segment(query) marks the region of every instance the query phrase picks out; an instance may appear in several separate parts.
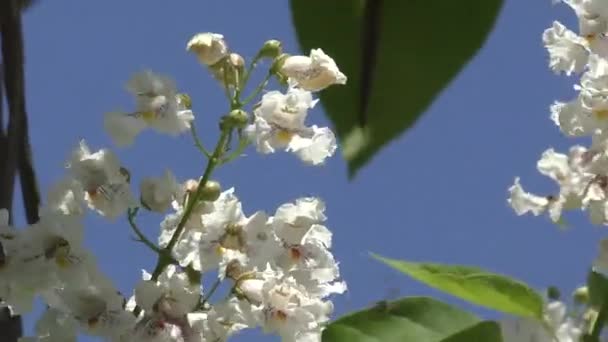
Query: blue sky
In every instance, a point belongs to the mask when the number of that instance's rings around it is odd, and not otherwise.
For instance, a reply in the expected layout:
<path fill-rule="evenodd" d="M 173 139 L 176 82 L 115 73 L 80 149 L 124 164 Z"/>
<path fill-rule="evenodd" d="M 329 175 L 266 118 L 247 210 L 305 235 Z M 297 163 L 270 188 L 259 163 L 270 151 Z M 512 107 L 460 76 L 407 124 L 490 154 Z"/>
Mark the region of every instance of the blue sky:
<path fill-rule="evenodd" d="M 582 282 L 604 228 L 590 226 L 582 213 L 569 216 L 570 230 L 560 231 L 545 218 L 517 217 L 506 204 L 507 190 L 517 174 L 528 189 L 545 194 L 555 189 L 551 182 L 537 174 L 535 167 L 538 157 L 548 147 L 564 150 L 575 141 L 564 138 L 549 119 L 549 105 L 556 99 L 568 100 L 575 94 L 571 86 L 577 79 L 554 75 L 547 67 L 547 56 L 541 41 L 542 31 L 558 18 L 574 29 L 574 17 L 565 5 L 551 6 L 551 1 L 506 1 L 501 16 L 485 47 L 408 133 L 388 146 L 351 182 L 347 181 L 345 163 L 338 155 L 321 168 L 307 167 L 289 154 L 261 156 L 249 149 L 248 156 L 221 168 L 215 175 L 225 188 L 234 186 L 248 214 L 262 208 L 272 213 L 277 206 L 300 196 L 317 195 L 327 202 L 328 227 L 334 232 L 334 252 L 351 291 L 335 300 L 337 316 L 391 296 L 438 295 L 452 303 L 463 304 L 409 280 L 368 257 L 370 250 L 392 258 L 476 265 L 522 279 L 538 289 L 557 284 L 566 294 Z M 211 147 L 217 137 L 217 120 L 228 108 L 221 90 L 191 54 L 185 53 L 185 44 L 194 33 L 210 31 L 224 34 L 231 48 L 249 59 L 267 38 L 281 39 L 287 52 L 298 52 L 287 1 L 180 1 L 108 0 L 104 1 L 60 2 L 42 1 L 25 15 L 27 96 L 35 163 L 43 193 L 64 174 L 63 163 L 80 138 L 85 138 L 92 148 L 114 147 L 102 128 L 103 112 L 120 109 L 129 110 L 133 104 L 123 85 L 132 73 L 146 68 L 173 76 L 181 90 L 190 94 L 193 100 L 197 125 L 204 142 Z M 113 278 L 118 288 L 128 294 L 140 278 L 142 268 L 151 270 L 155 262 L 154 254 L 132 241 L 126 219 L 109 223 L 92 214 L 86 220 L 86 241 L 98 258 L 100 267 Z M 137 180 L 145 176 L 158 176 L 168 167 L 181 179 L 199 177 L 203 162 L 187 135 L 176 139 L 148 132 L 139 137 L 133 148 L 115 150 Z M 161 216 L 148 214 L 140 222 L 149 236 L 156 237 Z M 309 115 L 309 122 L 327 124 L 320 106 Z M 497 318 L 493 313 L 474 308 L 475 312 Z M 458 39 L 446 28 L 445 39 Z M 29 332 L 35 317 L 25 319 Z M 405 91 L 401 100 L 409 101 Z"/>

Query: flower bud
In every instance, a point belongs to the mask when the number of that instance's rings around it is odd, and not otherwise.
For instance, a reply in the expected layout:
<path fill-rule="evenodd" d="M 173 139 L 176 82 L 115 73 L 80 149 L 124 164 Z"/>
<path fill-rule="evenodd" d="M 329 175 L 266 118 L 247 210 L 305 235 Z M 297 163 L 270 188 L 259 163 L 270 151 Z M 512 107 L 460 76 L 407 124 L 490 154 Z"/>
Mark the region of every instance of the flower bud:
<path fill-rule="evenodd" d="M 265 42 L 259 53 L 259 58 L 267 58 L 274 59 L 281 55 L 282 51 L 282 44 L 280 41 L 272 39 Z"/>
<path fill-rule="evenodd" d="M 550 286 L 547 290 L 547 297 L 552 300 L 559 300 L 561 296 L 561 294 L 558 288 L 554 286 Z"/>
<path fill-rule="evenodd" d="M 235 128 L 240 129 L 246 126 L 249 122 L 249 115 L 244 111 L 240 109 L 234 109 L 229 114 L 222 118 L 222 124 L 221 122 L 222 129 L 226 129 Z"/>
<path fill-rule="evenodd" d="M 238 298 L 239 297 L 246 300 L 252 304 L 260 304 L 263 300 L 263 295 L 262 291 L 264 284 L 264 280 L 260 279 L 252 278 L 248 277 L 244 277 L 238 280 L 233 290 L 236 294 Z"/>
<path fill-rule="evenodd" d="M 582 286 L 582 287 L 577 288 L 574 292 L 572 296 L 575 303 L 578 304 L 584 305 L 588 303 L 589 299 L 589 291 L 587 287 L 586 286 Z"/>
<path fill-rule="evenodd" d="M 178 94 L 177 93 L 178 102 L 184 106 L 184 108 L 188 109 L 192 109 L 192 102 L 191 98 L 188 94 L 182 93 Z"/>
<path fill-rule="evenodd" d="M 204 201 L 207 201 L 212 202 L 218 199 L 220 195 L 221 191 L 221 187 L 218 181 L 208 180 L 205 184 L 200 194 L 200 199 Z"/>
<path fill-rule="evenodd" d="M 309 56 L 292 56 L 285 58 L 279 66 L 279 70 L 281 74 L 294 80 L 302 89 L 310 91 L 319 91 L 324 89 L 333 84 L 345 84 L 347 80 L 346 76 L 339 70 L 334 60 L 323 52 L 321 49 L 313 49 Z"/>
<path fill-rule="evenodd" d="M 222 86 L 232 88 L 241 88 L 244 74 L 245 64 L 243 57 L 235 53 L 231 53 L 227 58 L 209 68 L 213 76 L 219 81 Z"/>
<path fill-rule="evenodd" d="M 187 50 L 196 54 L 200 62 L 208 66 L 216 64 L 228 54 L 228 48 L 226 43 L 223 38 L 223 35 L 214 33 L 200 33 L 193 36 L 187 44 Z"/>
<path fill-rule="evenodd" d="M 155 178 L 152 177 L 143 179 L 140 184 L 140 202 L 148 210 L 161 213 L 166 211 L 170 207 L 172 202 L 179 190 L 179 186 L 172 173 L 167 171 L 163 177 Z"/>

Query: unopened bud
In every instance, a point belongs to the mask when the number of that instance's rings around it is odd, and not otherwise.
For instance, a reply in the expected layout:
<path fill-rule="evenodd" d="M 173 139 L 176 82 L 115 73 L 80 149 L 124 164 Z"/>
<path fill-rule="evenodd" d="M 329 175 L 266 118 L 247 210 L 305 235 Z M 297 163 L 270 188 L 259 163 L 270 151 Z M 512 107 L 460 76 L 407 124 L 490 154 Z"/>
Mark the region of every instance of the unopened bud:
<path fill-rule="evenodd" d="M 183 105 L 184 108 L 188 109 L 192 109 L 192 103 L 191 98 L 188 94 L 182 93 L 181 93 L 177 95 L 178 103 L 182 105 Z"/>
<path fill-rule="evenodd" d="M 249 302 L 253 304 L 258 304 L 262 302 L 263 298 L 262 289 L 264 284 L 264 280 L 260 279 L 246 279 L 242 281 L 239 281 L 237 286 L 235 287 L 236 291 L 241 297 L 245 299 Z"/>
<path fill-rule="evenodd" d="M 285 62 L 290 56 L 289 54 L 284 53 L 275 58 L 275 59 L 270 69 L 273 74 L 279 74 Z"/>
<path fill-rule="evenodd" d="M 550 286 L 547 290 L 547 297 L 552 300 L 559 300 L 561 296 L 561 294 L 558 288 L 554 286 Z"/>
<path fill-rule="evenodd" d="M 576 304 L 580 304 L 583 305 L 588 303 L 589 301 L 589 291 L 587 287 L 583 286 L 576 289 L 573 294 L 573 299 Z"/>
<path fill-rule="evenodd" d="M 218 199 L 220 195 L 221 191 L 221 187 L 218 181 L 208 180 L 205 184 L 202 190 L 201 189 L 200 198 L 201 200 L 206 201 L 212 202 Z"/>
<path fill-rule="evenodd" d="M 187 44 L 187 50 L 196 54 L 201 63 L 210 66 L 216 64 L 228 54 L 228 48 L 223 36 L 224 35 L 213 33 L 200 33 L 193 36 Z"/>
<path fill-rule="evenodd" d="M 240 69 L 244 68 L 245 63 L 244 58 L 240 55 L 236 53 L 230 53 L 228 60 L 232 67 L 237 68 L 235 69 Z"/>
<path fill-rule="evenodd" d="M 231 111 L 228 115 L 223 118 L 224 123 L 222 124 L 226 128 L 237 128 L 239 129 L 244 127 L 248 124 L 249 120 L 249 115 L 244 111 L 240 109 L 236 109 Z"/>
<path fill-rule="evenodd" d="M 274 59 L 280 55 L 281 55 L 282 51 L 282 44 L 280 41 L 276 40 L 272 39 L 274 40 L 269 40 L 265 42 L 263 46 L 260 50 L 259 55 L 260 58 L 267 58 Z"/>

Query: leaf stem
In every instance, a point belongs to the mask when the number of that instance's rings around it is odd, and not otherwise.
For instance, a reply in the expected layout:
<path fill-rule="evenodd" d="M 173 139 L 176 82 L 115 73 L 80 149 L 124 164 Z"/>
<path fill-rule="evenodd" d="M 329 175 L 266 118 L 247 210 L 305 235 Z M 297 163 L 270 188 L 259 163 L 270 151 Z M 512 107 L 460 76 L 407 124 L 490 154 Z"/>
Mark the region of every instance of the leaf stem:
<path fill-rule="evenodd" d="M 135 218 L 140 208 L 128 208 L 128 220 L 131 227 L 137 236 L 139 240 L 135 240 L 142 243 L 158 254 L 162 253 L 163 251 L 146 237 L 137 226 L 135 222 Z"/>
<path fill-rule="evenodd" d="M 196 128 L 193 122 L 191 122 L 190 125 L 190 129 L 195 145 L 207 158 L 211 158 L 211 152 L 207 151 L 200 139 L 197 133 Z"/>
<path fill-rule="evenodd" d="M 242 103 L 244 107 L 246 105 L 258 96 L 266 86 L 268 82 L 272 76 L 272 73 L 273 72 L 269 71 L 263 80 L 254 90 L 248 97 L 244 99 Z"/>

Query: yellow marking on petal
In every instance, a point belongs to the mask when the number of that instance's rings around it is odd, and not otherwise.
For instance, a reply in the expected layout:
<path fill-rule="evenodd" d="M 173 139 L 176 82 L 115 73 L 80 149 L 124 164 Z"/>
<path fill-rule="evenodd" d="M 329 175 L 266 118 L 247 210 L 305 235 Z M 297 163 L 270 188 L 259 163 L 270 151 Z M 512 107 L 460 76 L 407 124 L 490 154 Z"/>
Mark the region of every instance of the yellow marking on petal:
<path fill-rule="evenodd" d="M 65 255 L 61 255 L 63 256 L 57 256 L 55 259 L 56 264 L 61 268 L 67 268 L 69 267 L 71 263 L 69 259 L 69 256 Z"/>
<path fill-rule="evenodd" d="M 218 256 L 222 256 L 225 250 L 222 246 L 218 244 L 216 248 L 216 253 Z"/>
<path fill-rule="evenodd" d="M 608 109 L 603 109 L 605 110 L 598 110 L 594 111 L 594 113 L 597 119 L 602 120 L 608 119 Z"/>
<path fill-rule="evenodd" d="M 152 111 L 147 111 L 145 112 L 140 112 L 139 114 L 142 119 L 147 123 L 151 123 L 152 122 L 156 119 L 157 115 L 156 112 Z"/>
<path fill-rule="evenodd" d="M 286 144 L 290 142 L 294 134 L 294 133 L 291 132 L 286 130 L 279 130 L 276 134 L 276 138 L 282 143 Z"/>

